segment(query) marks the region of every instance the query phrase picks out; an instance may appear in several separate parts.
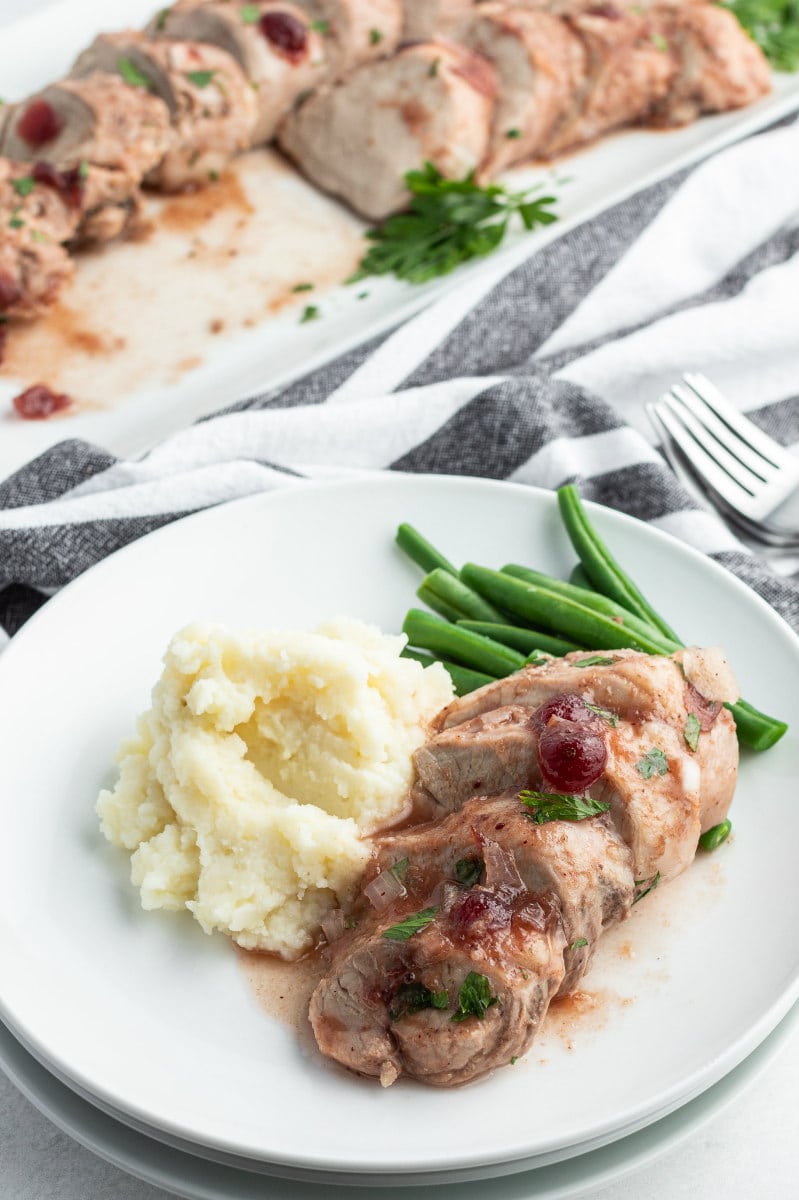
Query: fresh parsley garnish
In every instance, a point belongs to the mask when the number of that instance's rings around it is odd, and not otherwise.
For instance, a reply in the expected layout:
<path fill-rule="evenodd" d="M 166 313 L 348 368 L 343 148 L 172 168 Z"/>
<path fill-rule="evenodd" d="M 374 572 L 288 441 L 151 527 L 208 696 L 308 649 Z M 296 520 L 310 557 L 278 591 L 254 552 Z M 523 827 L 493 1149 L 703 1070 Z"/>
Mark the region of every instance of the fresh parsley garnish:
<path fill-rule="evenodd" d="M 518 1060 L 518 1056 L 512 1056 L 510 1060 L 510 1065 L 515 1065 Z"/>
<path fill-rule="evenodd" d="M 259 21 L 261 14 L 260 9 L 255 5 L 245 5 L 240 10 L 240 16 L 242 21 L 246 24 L 254 24 Z"/>
<path fill-rule="evenodd" d="M 521 136 L 521 131 L 517 128 L 514 127 L 507 130 L 505 134 L 506 138 L 513 140 L 519 139 Z"/>
<path fill-rule="evenodd" d="M 439 70 L 441 59 L 437 58 L 433 60 L 428 69 L 428 73 L 429 77 L 433 78 L 437 76 Z"/>
<path fill-rule="evenodd" d="M 401 985 L 396 994 L 389 1014 L 391 1021 L 397 1021 L 404 1017 L 429 1008 L 440 1009 L 447 1009 L 449 1001 L 447 989 L 436 992 L 432 991 L 420 982 L 414 982 Z"/>
<path fill-rule="evenodd" d="M 377 28 L 370 29 L 369 38 L 370 44 L 374 46 L 380 43 L 383 39 L 383 33 Z"/>
<path fill-rule="evenodd" d="M 775 70 L 786 72 L 799 71 L 799 0 L 724 0 L 724 4 L 736 17 L 742 26 L 759 46 Z"/>
<path fill-rule="evenodd" d="M 218 182 L 220 177 L 218 171 L 214 169 L 208 170 L 208 175 L 209 181 L 214 182 Z"/>
<path fill-rule="evenodd" d="M 310 29 L 323 35 L 325 35 L 329 32 L 330 24 L 328 20 L 313 20 L 309 25 Z"/>
<path fill-rule="evenodd" d="M 608 811 L 610 805 L 586 796 L 528 791 L 521 791 L 518 798 L 531 810 L 524 815 L 539 824 L 559 820 L 578 821 L 592 817 Z"/>
<path fill-rule="evenodd" d="M 478 882 L 484 869 L 484 861 L 479 857 L 475 856 L 458 860 L 455 865 L 455 874 L 458 883 L 466 887 L 470 887 Z"/>
<path fill-rule="evenodd" d="M 617 716 L 609 710 L 603 708 L 589 703 L 585 701 L 585 707 L 615 728 L 618 722 Z"/>
<path fill-rule="evenodd" d="M 292 289 L 292 293 L 300 293 L 313 290 L 315 285 L 310 282 L 303 282 L 295 285 Z"/>
<path fill-rule="evenodd" d="M 689 713 L 685 723 L 683 733 L 685 741 L 692 751 L 696 751 L 701 730 L 701 724 L 698 716 L 694 713 Z"/>
<path fill-rule="evenodd" d="M 152 82 L 149 77 L 139 70 L 130 58 L 124 57 L 120 57 L 117 61 L 117 70 L 124 81 L 130 85 L 148 90 L 152 89 Z"/>
<path fill-rule="evenodd" d="M 382 936 L 388 940 L 405 941 L 419 931 L 427 927 L 433 920 L 438 910 L 434 907 L 430 907 L 415 914 L 411 914 L 402 921 L 384 930 Z"/>
<path fill-rule="evenodd" d="M 19 215 L 21 211 L 21 205 L 16 205 L 12 211 L 8 223 L 9 227 L 13 229 L 18 229 L 24 227 L 25 222 Z"/>
<path fill-rule="evenodd" d="M 668 52 L 670 48 L 668 40 L 661 34 L 656 33 L 651 36 L 651 41 L 655 48 L 662 52 Z"/>
<path fill-rule="evenodd" d="M 461 180 L 447 180 L 430 162 L 423 169 L 406 173 L 405 183 L 412 196 L 408 211 L 390 216 L 383 224 L 367 232 L 366 238 L 373 243 L 348 282 L 354 282 L 372 275 L 392 274 L 411 283 L 421 283 L 450 272 L 463 262 L 491 253 L 500 245 L 507 231 L 512 217 L 517 214 L 528 231 L 539 225 L 547 225 L 558 219 L 550 207 L 557 202 L 553 196 L 534 196 L 535 190 L 513 194 L 498 183 L 482 187 L 475 182 L 473 172 Z"/>
<path fill-rule="evenodd" d="M 732 828 L 730 820 L 726 819 L 719 824 L 707 830 L 698 840 L 698 847 L 705 851 L 713 851 L 726 840 L 730 833 Z"/>
<path fill-rule="evenodd" d="M 88 177 L 89 173 L 89 163 L 86 159 L 80 161 L 78 168 L 78 176 L 81 181 L 85 181 Z"/>
<path fill-rule="evenodd" d="M 195 71 L 186 72 L 186 78 L 195 86 L 199 89 L 204 89 L 211 83 L 216 73 L 216 70 L 197 70 Z"/>
<path fill-rule="evenodd" d="M 369 297 L 369 291 L 363 291 L 358 293 L 356 297 L 357 300 L 362 300 Z"/>
<path fill-rule="evenodd" d="M 571 666 L 577 668 L 582 668 L 590 666 L 600 666 L 613 665 L 617 659 L 600 655 L 593 655 L 576 662 L 572 662 Z"/>
<path fill-rule="evenodd" d="M 668 773 L 669 769 L 668 759 L 662 749 L 653 746 L 635 765 L 638 772 L 645 779 L 649 779 L 656 775 L 662 776 Z"/>
<path fill-rule="evenodd" d="M 657 888 L 661 878 L 659 870 L 651 880 L 634 880 L 635 887 L 645 886 L 644 890 L 632 901 L 633 905 L 637 903 L 652 891 Z"/>
<path fill-rule="evenodd" d="M 472 971 L 467 974 L 459 990 L 458 997 L 458 1009 L 450 1019 L 454 1022 L 462 1022 L 472 1015 L 482 1020 L 487 1009 L 498 1001 L 498 997 L 491 995 L 489 980 L 481 974 Z"/>
<path fill-rule="evenodd" d="M 584 947 L 588 945 L 588 940 L 585 938 L 580 938 L 571 943 L 570 948 L 572 950 L 576 950 Z"/>
<path fill-rule="evenodd" d="M 32 240 L 40 244 L 49 244 L 51 239 L 43 232 L 33 227 L 30 231 L 30 236 Z"/>
<path fill-rule="evenodd" d="M 406 856 L 393 864 L 389 871 L 400 881 L 404 880 L 406 874 L 409 866 L 409 859 Z"/>
<path fill-rule="evenodd" d="M 307 305 L 304 309 L 300 319 L 300 323 L 306 323 L 318 319 L 320 316 L 320 311 L 318 307 L 314 305 Z"/>
<path fill-rule="evenodd" d="M 159 11 L 156 18 L 155 27 L 158 32 L 163 31 L 167 20 L 170 9 L 168 7 Z"/>
<path fill-rule="evenodd" d="M 27 175 L 11 181 L 13 189 L 18 196 L 25 197 L 29 195 L 33 190 L 35 186 L 35 181 L 33 176 Z"/>

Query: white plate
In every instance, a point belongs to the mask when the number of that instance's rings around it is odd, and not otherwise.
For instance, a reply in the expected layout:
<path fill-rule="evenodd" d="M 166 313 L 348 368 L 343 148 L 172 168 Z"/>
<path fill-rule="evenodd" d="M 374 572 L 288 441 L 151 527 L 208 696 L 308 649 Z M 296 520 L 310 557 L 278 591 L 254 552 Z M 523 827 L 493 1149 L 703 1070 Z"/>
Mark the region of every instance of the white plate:
<path fill-rule="evenodd" d="M 446 1093 L 411 1085 L 382 1090 L 306 1056 L 292 1035 L 257 1009 L 224 938 L 206 938 L 189 918 L 142 913 L 127 880 L 127 857 L 102 844 L 92 810 L 97 789 L 109 778 L 113 751 L 147 701 L 163 649 L 172 631 L 196 617 L 244 625 L 307 625 L 340 611 L 398 629 L 417 576 L 391 543 L 396 523 L 410 519 L 455 559 L 474 558 L 494 565 L 515 557 L 561 575 L 573 560 L 550 494 L 492 481 L 396 475 L 335 485 L 296 484 L 283 491 L 224 506 L 174 524 L 115 554 L 60 593 L 19 633 L 0 660 L 0 818 L 4 834 L 0 848 L 0 1014 L 42 1059 L 102 1102 L 170 1135 L 230 1154 L 263 1160 L 276 1170 L 362 1173 L 396 1178 L 422 1172 L 500 1173 L 520 1168 L 532 1155 L 566 1155 L 649 1122 L 723 1077 L 767 1035 L 799 993 L 799 956 L 793 916 L 799 907 L 799 876 L 793 867 L 799 820 L 794 794 L 799 764 L 794 685 L 799 659 L 798 640 L 766 605 L 719 567 L 671 539 L 618 514 L 598 509 L 597 523 L 673 624 L 698 643 L 727 643 L 749 700 L 795 722 L 791 733 L 766 756 L 745 756 L 734 811 L 736 838 L 648 900 L 607 944 L 585 987 L 605 997 L 600 1021 L 575 1027 L 573 1051 L 553 1032 L 520 1063 L 475 1086 Z"/>
<path fill-rule="evenodd" d="M 274 1179 L 266 1183 L 263 1176 L 235 1167 L 210 1164 L 194 1156 L 165 1147 L 107 1117 L 52 1077 L 0 1024 L 0 1066 L 18 1088 L 46 1116 L 64 1132 L 107 1161 L 146 1182 L 192 1200 L 304 1200 L 320 1200 L 320 1196 L 352 1196 L 351 1186 L 341 1191 L 327 1183 L 321 1185 Z M 616 1182 L 674 1150 L 716 1118 L 754 1082 L 785 1047 L 799 1026 L 799 1010 L 794 1009 L 748 1058 L 702 1096 L 640 1132 L 601 1149 L 531 1173 L 519 1173 L 490 1183 L 490 1200 L 573 1200 Z M 459 1183 L 436 1188 L 436 1200 L 485 1200 L 488 1194 L 485 1183 Z M 408 1200 L 408 1189 L 381 1188 L 381 1200 Z"/>
<path fill-rule="evenodd" d="M 16 381 L 0 375 L 0 478 L 53 443 L 66 437 L 83 437 L 122 455 L 138 454 L 196 417 L 290 380 L 401 321 L 426 304 L 482 274 L 507 269 L 570 228 L 642 188 L 799 107 L 799 76 L 780 76 L 770 96 L 748 109 L 712 117 L 672 132 L 628 131 L 574 154 L 554 169 L 526 169 L 512 172 L 514 187 L 543 181 L 559 195 L 560 222 L 548 228 L 511 237 L 503 251 L 432 283 L 416 287 L 388 279 L 371 279 L 363 285 L 369 296 L 359 301 L 360 288 L 336 287 L 359 259 L 362 224 L 268 154 L 254 155 L 237 167 L 254 207 L 240 235 L 231 227 L 230 212 L 221 211 L 203 234 L 208 244 L 232 240 L 242 252 L 222 269 L 214 256 L 185 258 L 199 229 L 159 231 L 148 243 L 110 246 L 103 254 L 85 257 L 74 288 L 64 295 L 69 319 L 53 319 L 53 334 L 36 333 L 26 352 L 28 368 Z M 1 29 L 0 70 L 4 99 L 17 99 L 62 74 L 98 30 L 140 25 L 161 5 L 154 0 L 61 0 Z M 48 383 L 75 396 L 79 406 L 72 415 L 44 422 L 23 422 L 9 415 L 8 402 L 23 384 L 40 381 L 44 361 Z M 320 285 L 310 298 L 322 310 L 323 319 L 300 325 L 299 316 L 310 295 L 290 293 L 293 283 L 311 278 Z M 209 337 L 209 324 L 224 317 L 226 332 Z M 207 191 L 208 203 L 219 203 L 220 192 Z M 97 351 L 122 341 L 125 349 Z"/>

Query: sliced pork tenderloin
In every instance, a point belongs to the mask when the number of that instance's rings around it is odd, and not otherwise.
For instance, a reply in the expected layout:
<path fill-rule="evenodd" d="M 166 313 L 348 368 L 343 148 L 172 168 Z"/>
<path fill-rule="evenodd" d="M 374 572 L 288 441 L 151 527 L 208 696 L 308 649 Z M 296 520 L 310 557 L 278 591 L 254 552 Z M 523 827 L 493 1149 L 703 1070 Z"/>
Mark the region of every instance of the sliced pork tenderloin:
<path fill-rule="evenodd" d="M 356 67 L 368 62 L 389 56 L 398 48 L 403 32 L 403 5 L 401 0 L 297 0 L 299 7 L 306 11 L 323 34 L 325 41 L 325 53 L 327 62 L 326 79 L 333 80 L 343 77 Z"/>
<path fill-rule="evenodd" d="M 302 95 L 317 85 L 325 76 L 327 65 L 324 36 L 314 25 L 312 18 L 300 8 L 290 3 L 261 2 L 247 5 L 228 4 L 218 1 L 209 3 L 179 3 L 157 15 L 145 30 L 150 38 L 202 43 L 217 47 L 232 57 L 242 70 L 255 94 L 256 116 L 252 132 L 252 145 L 260 145 L 271 139 L 280 121 Z"/>
<path fill-rule="evenodd" d="M 59 242 L 39 233 L 35 225 L 25 222 L 18 226 L 4 229 L 0 244 L 0 316 L 31 319 L 41 315 L 54 303 L 60 291 L 71 279 L 74 273 L 74 266 L 67 252 Z"/>
<path fill-rule="evenodd" d="M 533 158 L 549 139 L 556 124 L 561 120 L 586 79 L 587 57 L 583 41 L 567 23 L 548 13 L 509 7 L 501 3 L 486 3 L 473 8 L 473 17 L 458 33 L 459 40 L 491 61 L 497 70 L 498 90 L 488 156 L 481 169 L 485 178 L 492 178 L 513 163 Z"/>
<path fill-rule="evenodd" d="M 457 31 L 470 20 L 474 13 L 475 7 L 474 0 L 403 0 L 404 20 L 402 30 L 402 42 L 426 41 L 443 36 L 454 38 Z"/>
<path fill-rule="evenodd" d="M 495 87 L 495 73 L 488 61 L 468 50 L 442 41 L 407 46 L 392 58 L 358 68 L 343 82 L 322 86 L 285 120 L 279 132 L 279 145 L 314 184 L 340 198 L 368 218 L 377 221 L 406 206 L 409 197 L 403 176 L 430 161 L 447 178 L 461 178 L 481 164 L 487 150 Z"/>

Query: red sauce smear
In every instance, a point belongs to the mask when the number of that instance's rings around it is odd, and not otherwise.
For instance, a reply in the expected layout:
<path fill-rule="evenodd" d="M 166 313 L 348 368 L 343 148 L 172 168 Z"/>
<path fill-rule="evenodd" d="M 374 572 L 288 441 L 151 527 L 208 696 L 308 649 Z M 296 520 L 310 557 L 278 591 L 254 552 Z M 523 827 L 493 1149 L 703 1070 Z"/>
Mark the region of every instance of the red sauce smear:
<path fill-rule="evenodd" d="M 31 420 L 40 420 L 45 419 L 57 412 L 70 406 L 72 402 L 68 395 L 55 393 L 45 384 L 35 384 L 30 387 L 14 398 L 12 402 L 15 410 L 22 419 Z"/>
<path fill-rule="evenodd" d="M 20 291 L 16 282 L 12 276 L 6 272 L 0 270 L 0 312 L 11 307 L 20 297 Z"/>
<path fill-rule="evenodd" d="M 39 147 L 54 139 L 61 131 L 63 127 L 63 120 L 52 106 L 44 99 L 33 100 L 16 124 L 16 133 L 32 147 Z"/>
<path fill-rule="evenodd" d="M 68 206 L 74 208 L 79 208 L 83 199 L 84 187 L 84 180 L 81 174 L 81 168 L 77 166 L 62 172 L 46 161 L 37 161 L 32 168 L 32 176 L 36 182 L 54 189 L 61 195 Z"/>
<path fill-rule="evenodd" d="M 285 57 L 293 62 L 298 62 L 304 55 L 308 38 L 307 27 L 301 20 L 287 12 L 267 12 L 259 20 L 259 29 L 263 36 Z"/>

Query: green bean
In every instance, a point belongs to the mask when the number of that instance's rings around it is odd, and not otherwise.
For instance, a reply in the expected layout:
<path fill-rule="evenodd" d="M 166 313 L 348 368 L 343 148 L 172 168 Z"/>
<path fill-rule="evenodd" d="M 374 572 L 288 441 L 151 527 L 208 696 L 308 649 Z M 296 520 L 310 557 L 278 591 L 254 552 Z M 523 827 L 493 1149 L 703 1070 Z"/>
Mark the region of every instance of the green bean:
<path fill-rule="evenodd" d="M 581 563 L 579 563 L 572 568 L 569 577 L 569 582 L 576 586 L 582 587 L 592 591 L 592 584 Z"/>
<path fill-rule="evenodd" d="M 422 583 L 417 590 L 416 595 L 421 601 L 447 621 L 455 623 L 462 618 L 463 613 L 446 602 L 436 593 Z"/>
<path fill-rule="evenodd" d="M 663 649 L 664 640 L 646 636 L 612 618 L 556 592 L 513 578 L 508 575 L 469 563 L 462 568 L 461 576 L 466 582 L 487 599 L 517 616 L 538 626 L 543 626 L 584 645 L 599 649 L 607 649 L 633 647 L 648 653 L 670 653 Z"/>
<path fill-rule="evenodd" d="M 641 619 L 658 629 L 666 637 L 679 643 L 679 637 L 654 609 L 612 555 L 594 529 L 589 519 L 574 485 L 567 485 L 558 489 L 557 495 L 560 514 L 569 537 L 591 582 L 598 591 L 616 601 Z"/>
<path fill-rule="evenodd" d="M 462 696 L 479 688 L 495 681 L 495 677 L 465 668 L 451 662 L 436 658 L 431 655 L 406 648 L 402 652 L 402 656 L 419 662 L 426 667 L 438 662 L 446 669 L 452 679 L 456 695 Z"/>
<path fill-rule="evenodd" d="M 732 827 L 729 819 L 725 819 L 724 821 L 709 829 L 698 838 L 698 847 L 706 851 L 713 851 L 726 840 L 730 833 Z"/>
<path fill-rule="evenodd" d="M 736 703 L 724 705 L 732 712 L 735 719 L 737 732 L 740 741 L 754 750 L 765 751 L 777 743 L 787 731 L 788 727 L 786 723 L 761 712 L 745 701 L 741 700 Z"/>
<path fill-rule="evenodd" d="M 514 650 L 488 638 L 448 623 L 417 609 L 410 609 L 406 615 L 403 630 L 412 646 L 432 652 L 437 656 L 453 660 L 459 664 L 495 677 L 502 677 L 519 669 L 524 665 L 524 657 Z"/>
<path fill-rule="evenodd" d="M 439 568 L 457 576 L 457 569 L 429 542 L 411 525 L 407 523 L 401 523 L 397 529 L 396 542 L 406 555 L 427 573 Z"/>
<path fill-rule="evenodd" d="M 426 575 L 422 586 L 435 594 L 443 601 L 459 612 L 460 616 L 478 621 L 501 622 L 503 618 L 501 613 L 462 581 L 458 575 L 452 575 L 440 567 Z"/>
<path fill-rule="evenodd" d="M 560 657 L 572 651 L 583 648 L 575 644 L 532 629 L 504 624 L 470 620 L 458 620 L 459 626 L 484 635 L 513 648 L 526 655 L 539 651 Z"/>

